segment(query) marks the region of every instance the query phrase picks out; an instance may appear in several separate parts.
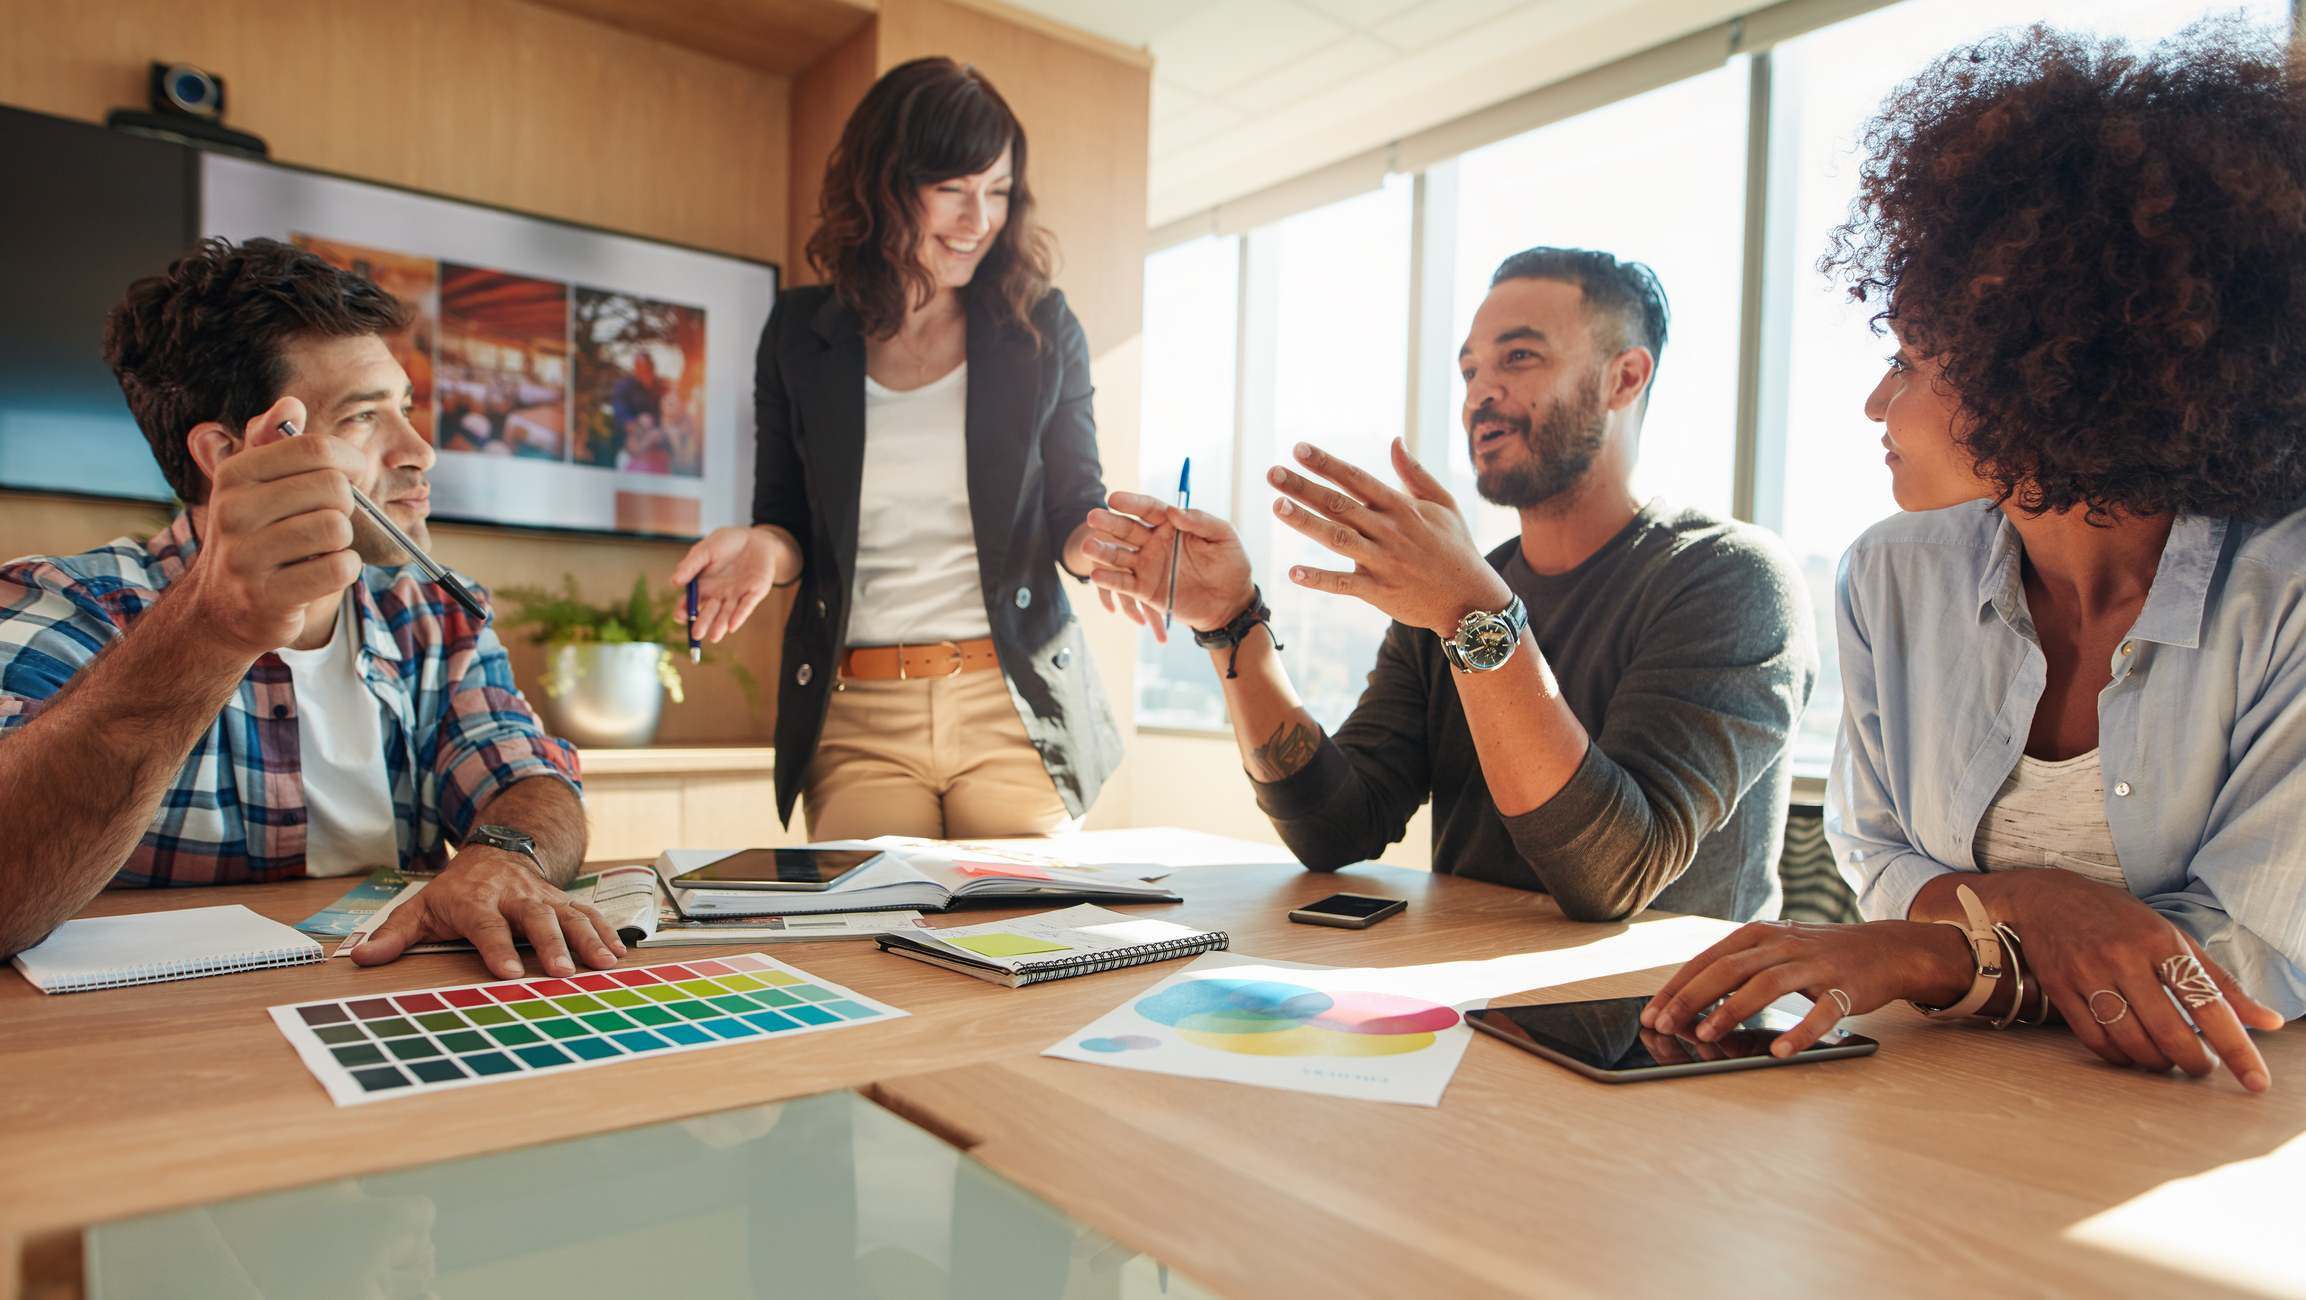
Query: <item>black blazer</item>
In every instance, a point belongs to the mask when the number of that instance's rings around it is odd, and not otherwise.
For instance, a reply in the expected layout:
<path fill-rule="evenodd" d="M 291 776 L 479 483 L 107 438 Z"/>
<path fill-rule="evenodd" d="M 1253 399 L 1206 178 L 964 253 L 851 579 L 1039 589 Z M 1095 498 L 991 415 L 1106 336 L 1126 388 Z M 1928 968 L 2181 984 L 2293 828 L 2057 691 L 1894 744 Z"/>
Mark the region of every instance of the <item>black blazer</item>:
<path fill-rule="evenodd" d="M 1058 575 L 1057 550 L 1105 495 L 1095 437 L 1086 340 L 1060 292 L 1052 291 L 1033 312 L 1042 345 L 1015 324 L 1001 325 L 974 299 L 967 304 L 966 464 L 981 588 L 998 656 L 1024 724 L 1069 812 L 1082 816 L 1123 756 L 1118 728 Z M 756 366 L 757 469 L 754 523 L 782 526 L 803 545 L 804 562 L 798 595 L 786 627 L 778 693 L 775 775 L 779 817 L 788 823 L 821 734 L 845 641 L 856 556 L 865 431 L 865 344 L 858 316 L 826 285 L 783 291 L 764 331 Z"/>

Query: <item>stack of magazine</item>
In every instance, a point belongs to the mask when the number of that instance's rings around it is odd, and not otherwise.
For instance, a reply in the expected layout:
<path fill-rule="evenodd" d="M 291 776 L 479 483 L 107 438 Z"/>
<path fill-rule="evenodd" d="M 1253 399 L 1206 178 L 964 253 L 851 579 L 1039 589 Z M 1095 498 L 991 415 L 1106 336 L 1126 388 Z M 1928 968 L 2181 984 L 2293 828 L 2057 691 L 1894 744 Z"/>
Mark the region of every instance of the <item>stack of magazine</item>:
<path fill-rule="evenodd" d="M 1110 903 L 1176 903 L 1181 897 L 1147 879 L 1167 872 L 1158 866 L 1077 867 L 1010 848 L 894 837 L 828 842 L 811 848 L 879 850 L 883 856 L 828 888 L 811 892 L 692 888 L 675 883 L 678 877 L 732 854 L 732 850 L 667 849 L 654 864 L 675 912 L 684 920 L 909 910 L 943 912 L 972 902 L 1012 906 L 1043 901 L 1092 901 Z"/>

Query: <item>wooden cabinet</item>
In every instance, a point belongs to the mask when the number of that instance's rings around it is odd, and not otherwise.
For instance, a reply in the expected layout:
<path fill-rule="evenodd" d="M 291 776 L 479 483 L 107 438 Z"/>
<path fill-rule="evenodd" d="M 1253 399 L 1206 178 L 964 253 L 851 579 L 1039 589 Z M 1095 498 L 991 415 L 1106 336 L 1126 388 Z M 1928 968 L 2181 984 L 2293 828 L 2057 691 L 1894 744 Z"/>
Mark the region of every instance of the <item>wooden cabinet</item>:
<path fill-rule="evenodd" d="M 804 843 L 807 831 L 797 808 L 790 831 L 777 822 L 773 781 L 774 750 L 767 747 L 714 747 L 583 750 L 580 755 L 589 828 L 588 860 L 652 859 L 667 847 L 738 849 Z"/>

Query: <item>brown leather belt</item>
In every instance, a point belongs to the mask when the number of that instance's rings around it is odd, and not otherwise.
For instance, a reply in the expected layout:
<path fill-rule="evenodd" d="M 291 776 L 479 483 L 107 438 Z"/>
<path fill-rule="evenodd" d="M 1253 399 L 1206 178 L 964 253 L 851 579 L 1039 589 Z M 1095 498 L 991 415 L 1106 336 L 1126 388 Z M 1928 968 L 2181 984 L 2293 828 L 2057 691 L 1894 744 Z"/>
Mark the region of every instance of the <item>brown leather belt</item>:
<path fill-rule="evenodd" d="M 913 645 L 850 648 L 842 660 L 840 676 L 868 680 L 940 678 L 1000 667 L 993 640 L 988 637 L 959 643 L 947 641 Z"/>

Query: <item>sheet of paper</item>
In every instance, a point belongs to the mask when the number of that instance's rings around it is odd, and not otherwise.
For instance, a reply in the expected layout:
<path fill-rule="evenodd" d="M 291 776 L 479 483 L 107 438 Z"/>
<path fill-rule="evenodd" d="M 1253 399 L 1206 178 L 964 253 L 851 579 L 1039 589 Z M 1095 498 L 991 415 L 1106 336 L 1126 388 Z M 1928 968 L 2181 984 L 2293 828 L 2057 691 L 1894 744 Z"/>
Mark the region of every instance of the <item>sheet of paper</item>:
<path fill-rule="evenodd" d="M 1164 1074 L 1213 1079 L 1272 1088 L 1432 1107 L 1437 1106 L 1471 1038 L 1458 1007 L 1444 1006 L 1377 988 L 1370 969 L 1344 971 L 1211 952 L 1050 1049 L 1042 1055 Z"/>
<path fill-rule="evenodd" d="M 272 1007 L 268 1013 L 337 1106 L 438 1092 L 542 1074 L 562 1073 L 632 1059 L 789 1037 L 904 1017 L 907 1013 L 758 953 L 541 979 L 501 982 Z"/>
<path fill-rule="evenodd" d="M 1471 1037 L 1461 1015 L 1497 996 L 1684 961 L 1737 927 L 1731 922 L 1685 917 L 1641 923 L 1577 947 L 1476 961 L 1388 968 L 1314 968 L 1226 953 L 1208 954 L 1043 1053 L 1047 1056 L 1151 1072 L 1422 1106 L 1438 1106 Z"/>

